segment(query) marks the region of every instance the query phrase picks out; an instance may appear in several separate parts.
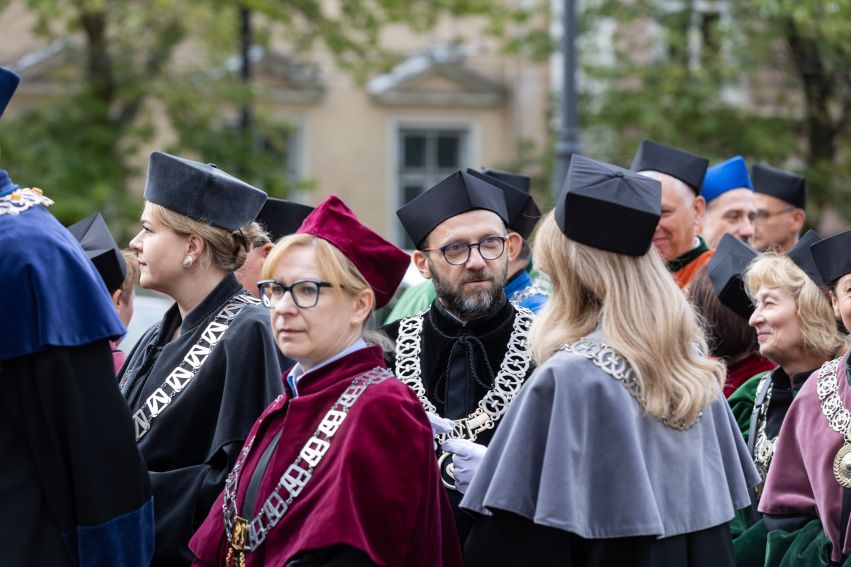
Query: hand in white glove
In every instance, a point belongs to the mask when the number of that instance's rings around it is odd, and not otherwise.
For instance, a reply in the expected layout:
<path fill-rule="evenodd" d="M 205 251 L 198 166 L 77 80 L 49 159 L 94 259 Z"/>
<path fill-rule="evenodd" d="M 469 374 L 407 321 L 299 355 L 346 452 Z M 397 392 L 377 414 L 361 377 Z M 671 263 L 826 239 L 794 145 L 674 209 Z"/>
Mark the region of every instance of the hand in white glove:
<path fill-rule="evenodd" d="M 435 436 L 452 431 L 453 427 L 453 421 L 447 418 L 443 418 L 432 412 L 426 412 L 429 421 L 434 435 Z M 437 450 L 437 445 L 435 440 L 434 445 L 434 449 Z"/>
<path fill-rule="evenodd" d="M 463 494 L 465 493 L 471 482 L 475 473 L 478 469 L 486 452 L 486 447 L 471 441 L 462 439 L 449 439 L 443 443 L 442 447 L 445 452 L 453 453 L 453 461 L 455 484 L 456 489 Z"/>
<path fill-rule="evenodd" d="M 452 431 L 453 427 L 453 423 L 450 419 L 441 417 L 431 412 L 426 412 L 427 416 L 432 428 L 433 433 L 435 436 Z"/>

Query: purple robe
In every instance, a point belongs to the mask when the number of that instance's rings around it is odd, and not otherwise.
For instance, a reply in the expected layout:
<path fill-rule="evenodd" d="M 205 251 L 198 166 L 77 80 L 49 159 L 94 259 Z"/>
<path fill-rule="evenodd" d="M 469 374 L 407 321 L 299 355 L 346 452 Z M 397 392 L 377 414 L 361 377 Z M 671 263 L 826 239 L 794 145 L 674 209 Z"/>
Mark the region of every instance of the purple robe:
<path fill-rule="evenodd" d="M 836 453 L 844 444 L 843 435 L 833 430 L 822 411 L 817 391 L 818 375 L 817 370 L 805 383 L 791 405 L 783 422 L 759 507 L 759 512 L 776 515 L 807 515 L 818 517 L 832 545 L 832 560 L 841 561 L 839 549 L 839 530 L 843 490 L 833 475 L 833 464 Z M 851 392 L 849 388 L 846 367 L 848 352 L 838 366 L 838 392 L 845 408 L 851 408 Z M 844 553 L 851 551 L 851 540 L 846 532 Z"/>

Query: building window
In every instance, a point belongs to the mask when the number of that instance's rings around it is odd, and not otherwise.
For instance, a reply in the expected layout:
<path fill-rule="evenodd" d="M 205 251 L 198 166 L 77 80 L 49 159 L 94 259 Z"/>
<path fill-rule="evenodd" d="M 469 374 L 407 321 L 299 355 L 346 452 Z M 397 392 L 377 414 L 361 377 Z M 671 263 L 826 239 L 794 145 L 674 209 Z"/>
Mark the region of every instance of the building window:
<path fill-rule="evenodd" d="M 402 128 L 399 132 L 399 164 L 398 168 L 399 206 L 408 202 L 450 174 L 466 166 L 468 159 L 468 133 L 467 129 L 447 128 Z M 404 248 L 412 249 L 414 245 L 405 234 L 402 243 Z"/>

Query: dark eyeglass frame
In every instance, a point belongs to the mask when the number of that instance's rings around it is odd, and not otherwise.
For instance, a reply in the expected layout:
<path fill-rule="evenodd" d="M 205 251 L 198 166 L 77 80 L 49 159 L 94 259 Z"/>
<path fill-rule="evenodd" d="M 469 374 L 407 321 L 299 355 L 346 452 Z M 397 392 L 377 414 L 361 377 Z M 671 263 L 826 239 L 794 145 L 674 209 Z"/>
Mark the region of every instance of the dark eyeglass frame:
<path fill-rule="evenodd" d="M 275 308 L 277 302 L 272 300 L 264 293 L 265 289 L 271 286 L 278 286 L 281 290 L 280 300 L 284 297 L 287 292 L 291 294 L 294 304 L 301 309 L 309 309 L 314 307 L 318 304 L 321 288 L 329 288 L 334 286 L 329 282 L 314 280 L 299 280 L 288 286 L 279 281 L 272 279 L 266 279 L 257 282 L 261 303 L 266 307 L 270 309 Z M 299 301 L 297 294 L 292 292 L 295 288 L 305 284 L 311 284 L 315 289 L 315 300 L 313 304 L 309 305 L 302 305 Z"/>
<path fill-rule="evenodd" d="M 758 210 L 754 218 L 754 221 L 763 221 L 768 220 L 773 217 L 782 214 L 792 212 L 798 208 L 790 205 L 790 207 L 786 207 L 776 211 Z"/>
<path fill-rule="evenodd" d="M 445 261 L 451 265 L 464 265 L 469 261 L 474 247 L 477 248 L 480 255 L 485 261 L 495 260 L 501 257 L 505 252 L 505 244 L 507 240 L 507 236 L 489 236 L 475 243 L 451 242 L 439 248 L 424 248 L 420 251 L 427 252 L 440 251 Z M 464 256 L 464 260 L 459 262 L 455 261 L 450 261 L 445 252 L 449 247 L 462 245 L 467 247 L 467 254 Z M 489 257 L 482 253 L 481 245 L 487 242 L 496 240 L 500 241 L 502 245 L 499 254 L 493 257 Z"/>

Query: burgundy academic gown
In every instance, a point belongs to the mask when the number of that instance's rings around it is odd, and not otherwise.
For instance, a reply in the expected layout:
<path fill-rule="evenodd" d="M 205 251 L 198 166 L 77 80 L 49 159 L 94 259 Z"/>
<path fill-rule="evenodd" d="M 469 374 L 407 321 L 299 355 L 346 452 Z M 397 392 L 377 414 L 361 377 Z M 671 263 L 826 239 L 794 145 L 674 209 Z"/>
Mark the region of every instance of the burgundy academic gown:
<path fill-rule="evenodd" d="M 394 378 L 368 387 L 350 410 L 310 481 L 256 551 L 246 553 L 246 566 L 284 565 L 303 551 L 322 549 L 341 544 L 364 551 L 377 565 L 423 567 L 463 565 L 455 530 L 453 514 L 439 477 L 430 424 L 414 392 Z M 255 510 L 259 509 L 330 408 L 355 377 L 384 364 L 382 351 L 368 346 L 303 376 L 298 383 L 299 396 L 293 398 L 289 389 L 263 412 L 248 437 L 257 436 L 239 478 L 236 502 L 240 511 L 251 476 L 264 450 L 279 430 L 284 429 L 261 482 Z M 204 522 L 191 539 L 190 548 L 197 558 L 195 566 L 224 565 L 228 548 L 220 494 Z"/>

